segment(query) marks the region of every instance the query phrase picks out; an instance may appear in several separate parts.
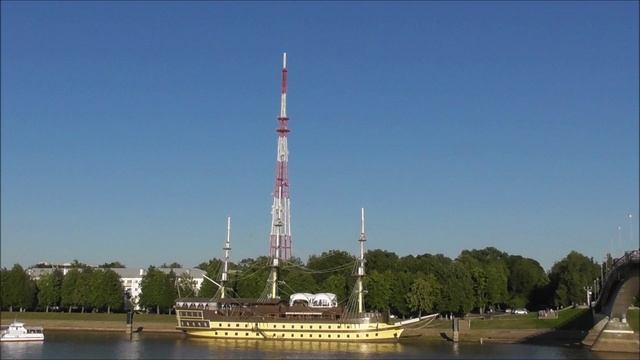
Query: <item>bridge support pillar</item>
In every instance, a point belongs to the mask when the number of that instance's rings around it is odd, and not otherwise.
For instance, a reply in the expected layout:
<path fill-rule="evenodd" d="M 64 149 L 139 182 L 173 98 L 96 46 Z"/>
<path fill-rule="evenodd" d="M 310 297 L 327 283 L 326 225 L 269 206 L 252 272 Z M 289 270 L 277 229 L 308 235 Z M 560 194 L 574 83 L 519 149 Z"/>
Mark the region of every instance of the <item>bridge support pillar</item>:
<path fill-rule="evenodd" d="M 634 332 L 627 323 L 624 323 L 617 318 L 614 318 L 608 321 L 593 344 L 591 350 L 595 351 L 618 352 L 640 353 L 640 335 Z"/>

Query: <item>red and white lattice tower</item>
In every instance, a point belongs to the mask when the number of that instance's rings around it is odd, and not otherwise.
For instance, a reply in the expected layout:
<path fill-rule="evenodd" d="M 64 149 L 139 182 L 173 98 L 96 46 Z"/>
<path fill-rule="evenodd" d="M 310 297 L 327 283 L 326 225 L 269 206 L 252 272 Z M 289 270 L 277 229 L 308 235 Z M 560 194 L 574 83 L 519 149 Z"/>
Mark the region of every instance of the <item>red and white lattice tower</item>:
<path fill-rule="evenodd" d="M 286 53 L 283 53 L 283 61 L 281 91 L 281 105 L 278 120 L 279 127 L 276 131 L 278 136 L 275 183 L 273 195 L 272 216 L 269 253 L 272 258 L 287 260 L 291 257 L 291 225 L 289 181 L 288 174 L 288 154 L 289 156 L 287 141 L 289 131 L 286 109 L 287 77 L 286 60 Z"/>

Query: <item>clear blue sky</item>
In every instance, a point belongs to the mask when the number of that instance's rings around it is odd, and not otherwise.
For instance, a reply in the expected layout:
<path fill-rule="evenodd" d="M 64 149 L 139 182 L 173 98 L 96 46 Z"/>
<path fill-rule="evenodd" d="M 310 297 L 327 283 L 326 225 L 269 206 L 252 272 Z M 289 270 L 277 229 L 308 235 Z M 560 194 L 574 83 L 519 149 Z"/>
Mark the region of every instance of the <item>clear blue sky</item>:
<path fill-rule="evenodd" d="M 334 248 L 356 253 L 360 206 L 367 210 L 368 248 L 384 248 L 400 255 L 434 253 L 456 257 L 462 249 L 492 247 L 539 260 L 546 269 L 573 249 L 600 260 L 613 244 L 614 253 L 638 245 L 639 129 L 638 2 L 408 2 L 301 3 L 123 2 L 18 3 L 2 1 L 1 265 L 78 260 L 93 264 L 117 260 L 133 267 L 176 261 L 189 266 L 221 255 L 227 214 L 232 216 L 232 258 L 236 260 L 267 254 L 275 155 L 281 52 L 288 51 L 293 253 L 303 258 Z M 625 215 L 633 213 L 633 232 Z"/>

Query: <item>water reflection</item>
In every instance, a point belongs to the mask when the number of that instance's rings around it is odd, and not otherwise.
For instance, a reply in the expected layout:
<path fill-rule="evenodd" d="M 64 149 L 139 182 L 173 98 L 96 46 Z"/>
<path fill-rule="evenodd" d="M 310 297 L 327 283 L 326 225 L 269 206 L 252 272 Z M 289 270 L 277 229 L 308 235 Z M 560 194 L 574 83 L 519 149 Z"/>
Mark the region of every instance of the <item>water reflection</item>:
<path fill-rule="evenodd" d="M 134 359 L 190 359 L 203 358 L 226 359 L 361 359 L 418 359 L 467 358 L 510 359 L 522 357 L 533 359 L 637 359 L 636 354 L 602 353 L 592 352 L 585 348 L 571 348 L 544 346 L 527 344 L 467 343 L 456 344 L 438 340 L 413 339 L 396 343 L 367 343 L 331 342 L 243 340 L 221 339 L 204 339 L 188 337 L 181 334 L 161 334 L 147 333 L 133 334 L 131 339 L 123 333 L 66 332 L 47 332 L 45 343 L 2 343 L 0 358 L 23 359 L 31 358 L 62 359 L 111 358 Z"/>
<path fill-rule="evenodd" d="M 275 354 L 287 353 L 294 357 L 298 354 L 317 354 L 321 356 L 333 357 L 337 354 L 355 354 L 377 356 L 399 354 L 404 351 L 403 345 L 399 343 L 368 343 L 334 342 L 294 341 L 288 340 L 270 341 L 242 339 L 214 339 L 192 338 L 185 338 L 182 342 L 207 346 L 210 354 L 217 354 L 231 352 L 237 352 L 238 349 L 245 349 L 257 354 L 268 356 Z"/>
<path fill-rule="evenodd" d="M 5 353 L 9 355 L 9 358 L 24 358 L 28 355 L 32 357 L 42 357 L 43 342 L 3 342 L 1 346 L 2 348 L 2 358 L 6 358 Z"/>

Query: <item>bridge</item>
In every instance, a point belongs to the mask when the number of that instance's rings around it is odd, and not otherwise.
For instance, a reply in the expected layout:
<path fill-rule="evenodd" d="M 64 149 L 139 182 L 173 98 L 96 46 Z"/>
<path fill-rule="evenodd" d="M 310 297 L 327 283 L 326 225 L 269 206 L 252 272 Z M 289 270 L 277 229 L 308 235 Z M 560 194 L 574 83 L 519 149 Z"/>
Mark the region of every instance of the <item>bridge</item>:
<path fill-rule="evenodd" d="M 582 343 L 589 346 L 595 351 L 612 351 L 639 352 L 640 344 L 639 336 L 629 326 L 626 320 L 627 309 L 633 304 L 635 298 L 640 292 L 640 249 L 627 252 L 612 263 L 596 299 L 592 305 L 592 309 L 597 322 Z"/>
<path fill-rule="evenodd" d="M 640 286 L 640 250 L 627 251 L 622 257 L 614 261 L 601 288 L 600 293 L 593 306 L 594 310 L 611 318 L 617 318 L 621 319 L 625 317 L 628 307 L 633 304 L 634 298 L 639 294 Z"/>

